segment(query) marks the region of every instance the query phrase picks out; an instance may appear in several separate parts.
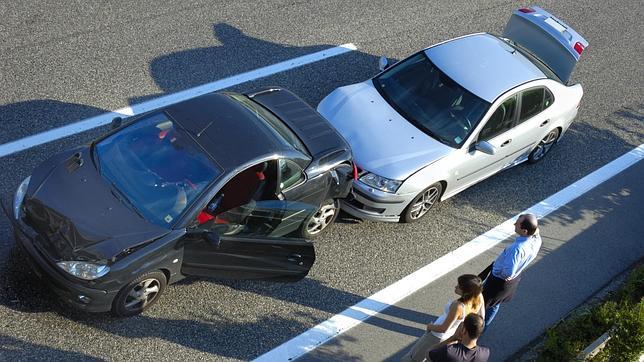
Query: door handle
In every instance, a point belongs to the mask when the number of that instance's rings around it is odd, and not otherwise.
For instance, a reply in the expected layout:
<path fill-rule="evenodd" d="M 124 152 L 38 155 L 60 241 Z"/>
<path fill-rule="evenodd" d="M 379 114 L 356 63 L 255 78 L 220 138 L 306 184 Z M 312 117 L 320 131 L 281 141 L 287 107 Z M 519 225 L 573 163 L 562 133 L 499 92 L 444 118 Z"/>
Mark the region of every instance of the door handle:
<path fill-rule="evenodd" d="M 503 147 L 511 143 L 512 141 L 512 139 L 509 139 L 507 140 L 500 145 L 500 147 Z"/>
<path fill-rule="evenodd" d="M 292 254 L 286 259 L 290 262 L 296 263 L 299 265 L 303 265 L 302 258 L 303 257 L 299 254 Z"/>
<path fill-rule="evenodd" d="M 540 127 L 543 127 L 549 123 L 550 119 L 548 119 L 546 120 L 540 124 Z"/>

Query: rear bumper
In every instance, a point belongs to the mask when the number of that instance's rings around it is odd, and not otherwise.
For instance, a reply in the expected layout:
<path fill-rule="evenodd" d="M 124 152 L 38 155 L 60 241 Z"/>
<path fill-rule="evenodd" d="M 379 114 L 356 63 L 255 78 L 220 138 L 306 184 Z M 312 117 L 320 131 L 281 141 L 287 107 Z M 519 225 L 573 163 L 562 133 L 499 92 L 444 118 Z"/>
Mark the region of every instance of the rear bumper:
<path fill-rule="evenodd" d="M 45 282 L 50 289 L 61 298 L 62 301 L 78 309 L 89 312 L 106 312 L 111 310 L 113 301 L 118 291 L 107 291 L 88 287 L 69 279 L 62 275 L 60 271 L 40 252 L 34 244 L 34 240 L 39 236 L 26 225 L 10 217 L 14 231 L 14 236 L 17 244 L 22 250 L 28 262 L 36 275 Z"/>

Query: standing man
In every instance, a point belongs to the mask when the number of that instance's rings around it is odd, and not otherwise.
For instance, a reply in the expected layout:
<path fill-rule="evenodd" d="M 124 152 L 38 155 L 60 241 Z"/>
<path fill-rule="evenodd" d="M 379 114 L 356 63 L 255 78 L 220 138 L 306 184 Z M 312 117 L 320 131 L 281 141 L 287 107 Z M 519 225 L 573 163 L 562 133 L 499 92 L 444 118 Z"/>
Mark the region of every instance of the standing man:
<path fill-rule="evenodd" d="M 487 362 L 490 355 L 490 350 L 486 347 L 477 345 L 477 341 L 484 329 L 484 321 L 482 317 L 474 313 L 469 313 L 459 326 L 454 335 L 445 341 L 441 342 L 441 347 L 428 351 L 426 361 L 433 362 Z"/>
<path fill-rule="evenodd" d="M 486 309 L 485 318 L 485 326 L 488 327 L 496 315 L 500 307 L 500 304 L 511 300 L 518 286 L 523 271 L 536 257 L 541 246 L 542 242 L 538 229 L 538 222 L 536 216 L 532 214 L 521 214 L 515 222 L 515 231 L 518 235 L 514 242 L 505 249 L 497 258 L 491 266 L 491 272 L 487 278 L 483 286 L 483 295 Z"/>

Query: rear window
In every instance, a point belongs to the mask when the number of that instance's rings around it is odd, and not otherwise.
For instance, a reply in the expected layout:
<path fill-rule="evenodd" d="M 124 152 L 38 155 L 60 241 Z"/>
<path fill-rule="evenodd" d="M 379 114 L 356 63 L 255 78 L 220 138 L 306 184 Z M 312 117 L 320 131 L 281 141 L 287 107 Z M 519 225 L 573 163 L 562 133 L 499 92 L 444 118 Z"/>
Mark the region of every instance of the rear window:
<path fill-rule="evenodd" d="M 547 78 L 554 80 L 560 83 L 564 84 L 564 82 L 556 75 L 552 69 L 548 67 L 546 63 L 541 60 L 525 48 L 509 39 L 503 38 L 499 38 L 501 39 L 513 47 L 526 58 L 532 62 L 538 69 L 542 71 Z"/>
<path fill-rule="evenodd" d="M 305 146 L 295 133 L 277 117 L 267 109 L 253 101 L 246 96 L 239 94 L 231 93 L 227 93 L 228 96 L 237 101 L 256 116 L 259 121 L 260 121 L 283 143 L 290 146 L 304 154 L 309 155 L 308 151 Z"/>

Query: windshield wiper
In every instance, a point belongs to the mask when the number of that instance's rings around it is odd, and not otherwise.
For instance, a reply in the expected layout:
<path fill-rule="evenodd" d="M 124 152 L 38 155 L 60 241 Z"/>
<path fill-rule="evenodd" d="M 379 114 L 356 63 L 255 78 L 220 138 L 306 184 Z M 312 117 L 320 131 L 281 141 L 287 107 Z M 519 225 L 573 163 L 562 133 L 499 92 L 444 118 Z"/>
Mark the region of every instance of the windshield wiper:
<path fill-rule="evenodd" d="M 92 141 L 90 145 L 90 156 L 99 174 L 100 174 L 100 163 L 98 155 L 98 152 L 96 148 L 96 141 Z"/>
<path fill-rule="evenodd" d="M 111 192 L 119 201 L 127 206 L 137 214 L 140 218 L 145 220 L 145 218 L 129 199 L 118 189 L 114 183 L 110 181 L 110 185 L 112 186 Z"/>
<path fill-rule="evenodd" d="M 415 119 L 411 117 L 407 116 L 403 114 L 404 117 L 417 128 L 434 139 L 450 147 L 454 148 L 454 144 L 452 143 L 448 140 L 431 131 L 430 129 L 419 122 Z"/>

